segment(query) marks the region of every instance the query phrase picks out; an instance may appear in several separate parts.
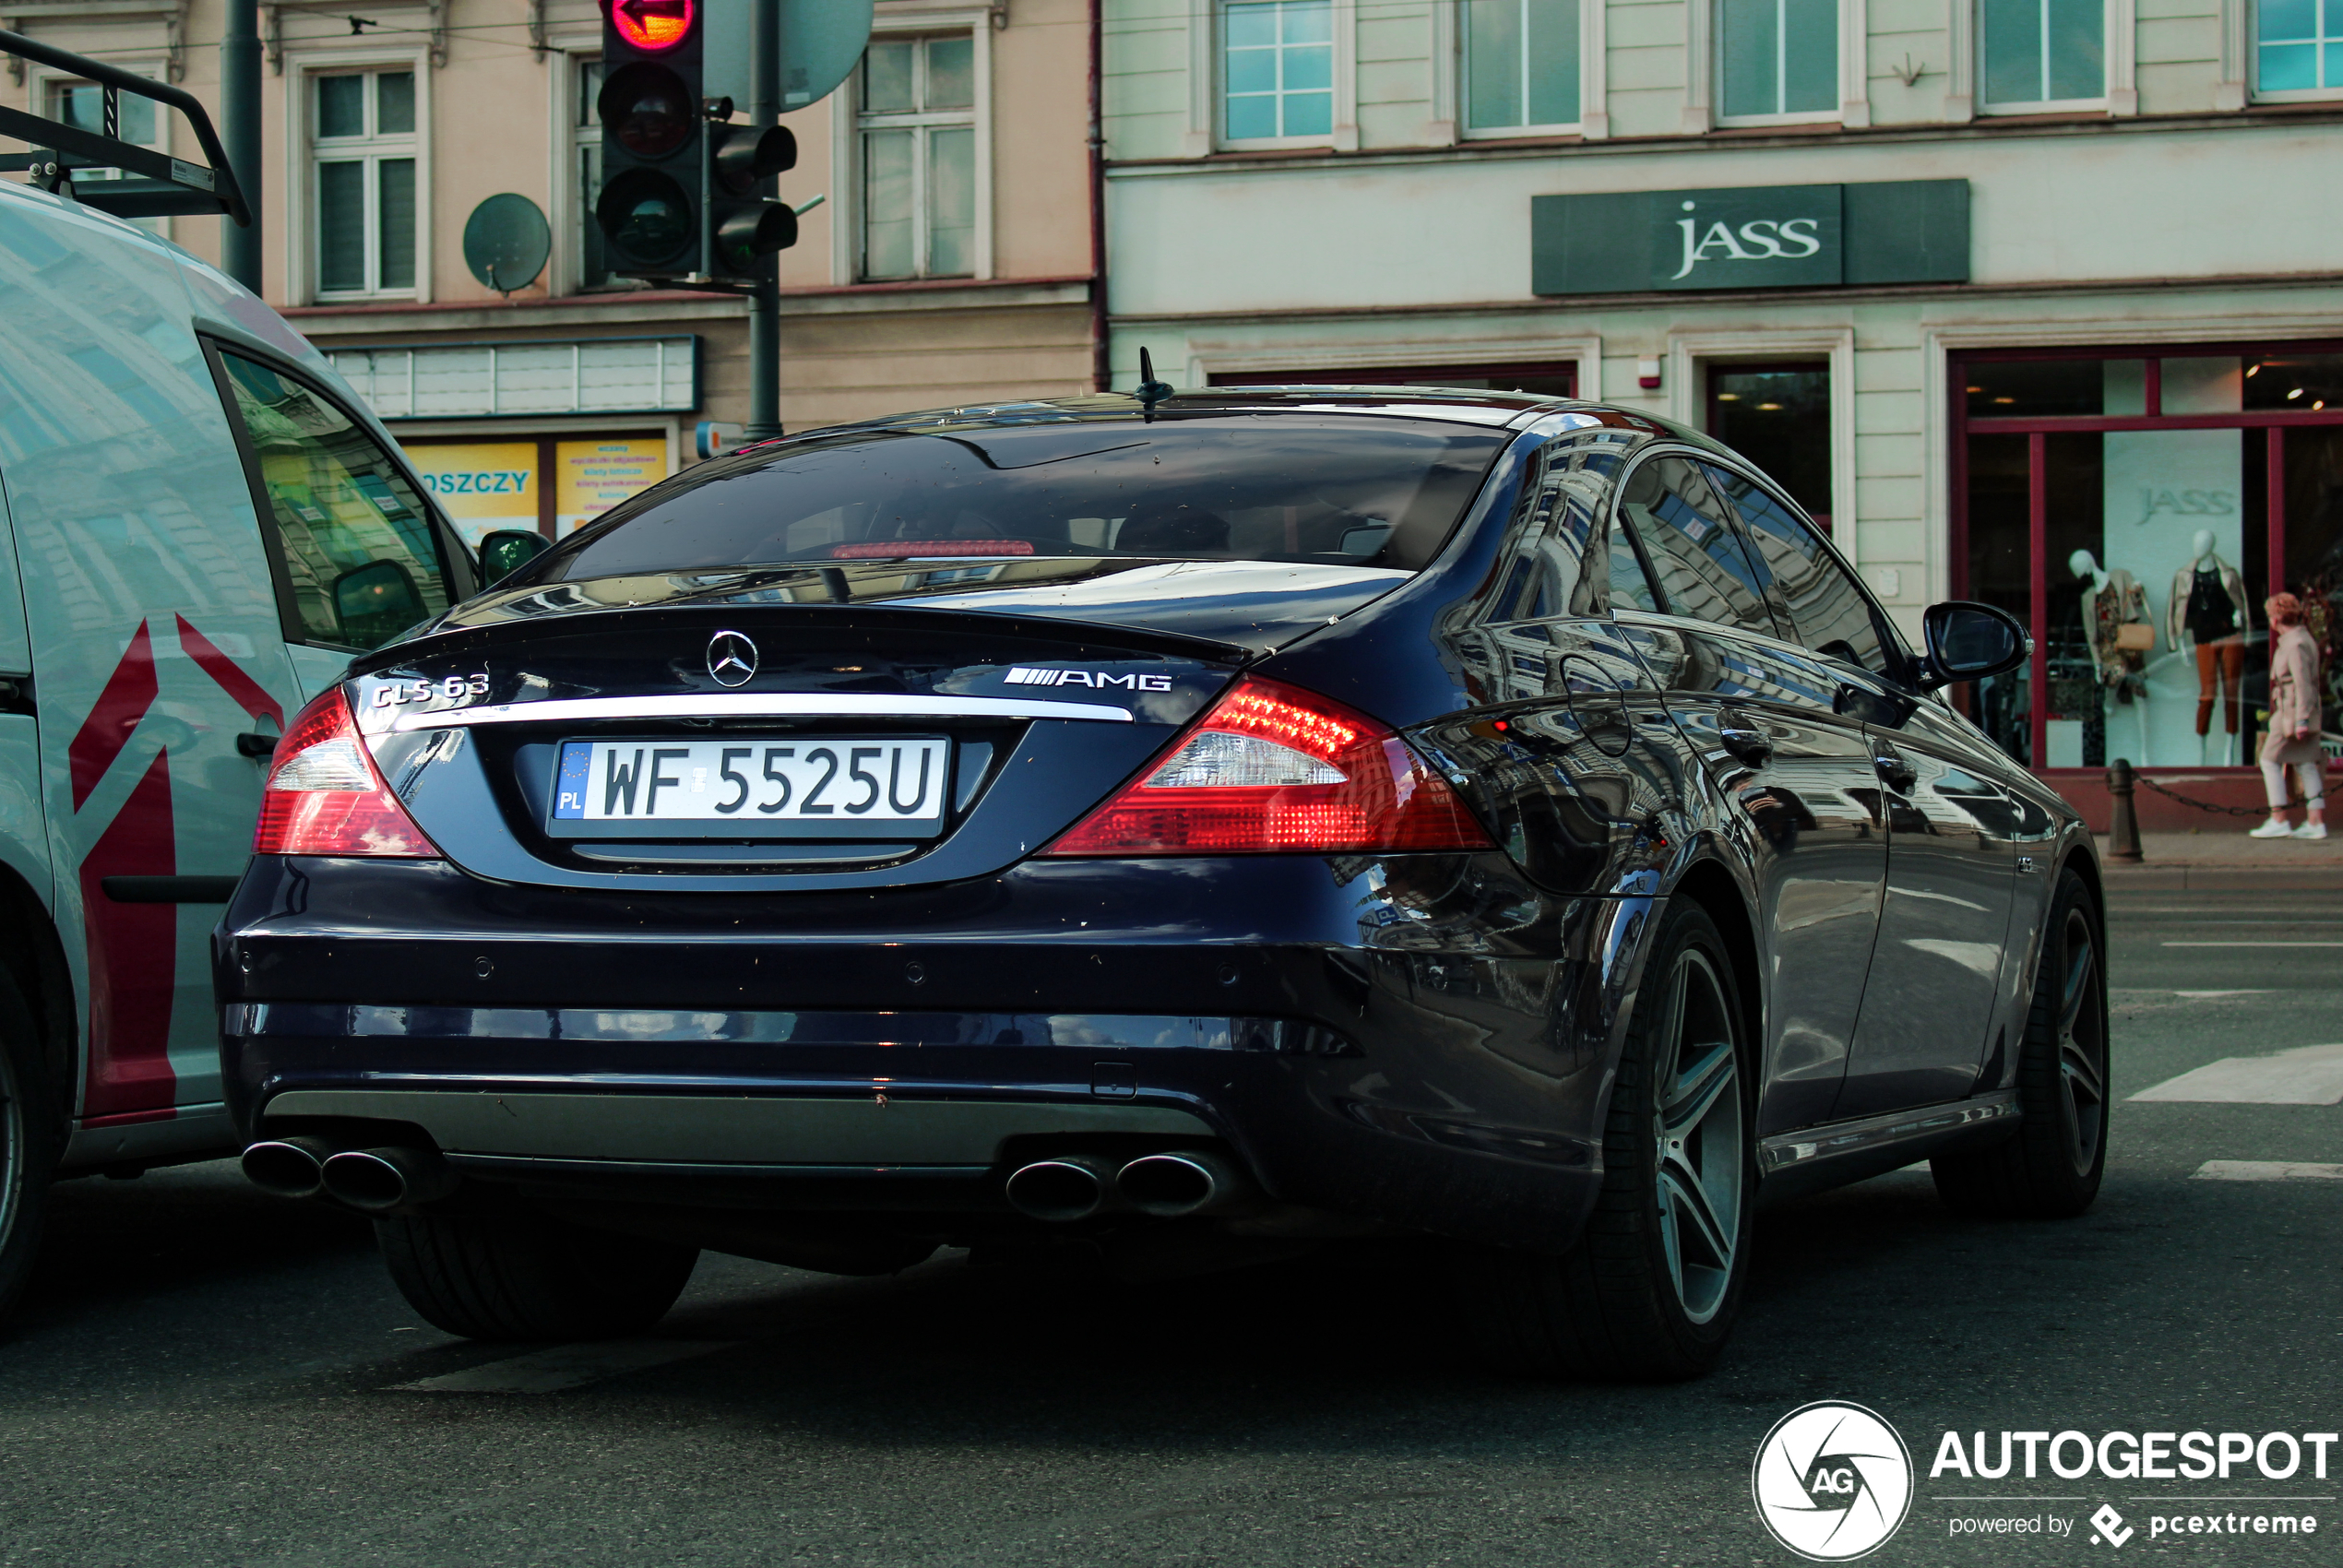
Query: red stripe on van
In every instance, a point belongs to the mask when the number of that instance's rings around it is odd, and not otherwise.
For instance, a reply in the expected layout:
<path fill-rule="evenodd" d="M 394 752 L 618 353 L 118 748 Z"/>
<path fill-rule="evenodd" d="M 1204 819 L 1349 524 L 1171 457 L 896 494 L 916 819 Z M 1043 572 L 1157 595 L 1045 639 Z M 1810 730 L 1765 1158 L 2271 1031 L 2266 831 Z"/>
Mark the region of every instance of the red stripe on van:
<path fill-rule="evenodd" d="M 136 727 L 157 698 L 159 686 L 148 625 L 144 619 L 68 749 L 73 808 L 77 812 L 128 742 Z"/>
<path fill-rule="evenodd" d="M 273 719 L 281 732 L 285 721 L 280 705 L 254 679 L 180 614 L 174 617 L 183 651 L 220 686 L 229 697 L 256 719 L 264 716 Z"/>
<path fill-rule="evenodd" d="M 178 906 L 171 904 L 120 904 L 106 897 L 101 883 L 108 875 L 175 875 L 175 838 L 168 754 L 160 753 L 80 865 L 79 878 L 88 949 L 89 1007 L 89 1075 L 83 1111 L 85 1117 L 161 1109 L 172 1105 L 176 1080 L 167 1056 L 175 975 Z"/>

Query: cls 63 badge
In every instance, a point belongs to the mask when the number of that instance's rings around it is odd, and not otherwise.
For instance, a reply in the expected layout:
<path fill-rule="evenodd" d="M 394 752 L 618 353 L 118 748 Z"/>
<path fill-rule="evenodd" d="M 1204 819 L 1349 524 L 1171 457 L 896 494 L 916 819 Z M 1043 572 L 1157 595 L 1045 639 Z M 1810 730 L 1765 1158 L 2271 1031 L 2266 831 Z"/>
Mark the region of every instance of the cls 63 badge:
<path fill-rule="evenodd" d="M 467 675 L 449 675 L 438 681 L 391 682 L 377 687 L 373 695 L 373 707 L 383 707 L 435 700 L 464 702 L 488 694 L 489 679 L 485 671 Z"/>

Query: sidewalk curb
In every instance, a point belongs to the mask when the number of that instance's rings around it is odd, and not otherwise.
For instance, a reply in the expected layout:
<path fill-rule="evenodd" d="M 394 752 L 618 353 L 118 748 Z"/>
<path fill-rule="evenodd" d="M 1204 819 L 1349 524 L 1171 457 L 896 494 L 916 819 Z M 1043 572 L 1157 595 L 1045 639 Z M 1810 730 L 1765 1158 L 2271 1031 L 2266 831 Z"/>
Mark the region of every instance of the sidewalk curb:
<path fill-rule="evenodd" d="M 2102 859 L 2101 865 L 2107 892 L 2235 891 L 2343 891 L 2343 867 L 2318 867 L 2159 864 L 2127 865 Z"/>

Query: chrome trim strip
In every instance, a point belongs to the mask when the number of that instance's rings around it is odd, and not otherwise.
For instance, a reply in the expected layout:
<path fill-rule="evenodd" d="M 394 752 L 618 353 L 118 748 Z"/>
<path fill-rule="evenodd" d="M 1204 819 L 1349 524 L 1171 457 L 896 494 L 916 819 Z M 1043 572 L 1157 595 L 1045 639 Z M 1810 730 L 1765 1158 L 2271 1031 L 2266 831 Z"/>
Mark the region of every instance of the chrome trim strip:
<path fill-rule="evenodd" d="M 624 696 L 545 700 L 398 715 L 388 727 L 394 733 L 512 722 L 588 723 L 627 719 L 810 717 L 835 718 L 981 718 L 1134 722 L 1130 710 L 1103 705 L 1007 698 L 830 694 L 708 694 L 664 696 Z"/>
<path fill-rule="evenodd" d="M 1821 1159 L 1859 1153 L 1910 1139 L 2017 1117 L 2020 1113 L 2016 1090 L 2003 1090 L 1967 1100 L 1886 1113 L 1880 1116 L 1772 1135 L 1760 1141 L 1759 1156 L 1760 1173 L 1766 1174 Z"/>

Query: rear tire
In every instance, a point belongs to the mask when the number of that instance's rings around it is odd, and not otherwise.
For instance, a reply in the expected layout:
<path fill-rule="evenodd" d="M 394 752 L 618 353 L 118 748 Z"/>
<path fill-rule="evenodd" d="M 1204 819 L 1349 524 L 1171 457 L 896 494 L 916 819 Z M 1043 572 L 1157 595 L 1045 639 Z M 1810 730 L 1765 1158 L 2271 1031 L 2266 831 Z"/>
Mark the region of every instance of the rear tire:
<path fill-rule="evenodd" d="M 1714 921 L 1697 904 L 1677 900 L 1663 916 L 1620 1062 L 1606 1127 L 1602 1191 L 1577 1242 L 1559 1256 L 1508 1252 L 1488 1255 L 1469 1274 L 1469 1305 L 1490 1358 L 1507 1369 L 1586 1379 L 1674 1382 L 1710 1371 L 1729 1336 L 1747 1277 L 1754 1182 L 1745 1018 L 1732 960 Z"/>
<path fill-rule="evenodd" d="M 2062 1218 L 2082 1215 L 2095 1199 L 2104 1173 L 2109 1107 L 2108 995 L 2097 906 L 2088 887 L 2074 870 L 2062 870 L 2051 910 L 2017 1072 L 2019 1123 L 2015 1135 L 1986 1148 L 1945 1153 L 1931 1160 L 1940 1199 L 1957 1212 L 1979 1217 Z"/>
<path fill-rule="evenodd" d="M 11 977 L 0 968 L 0 1324 L 6 1322 L 27 1289 L 40 1247 L 49 1190 L 59 1148 L 57 1115 L 42 1067 L 42 1038 L 37 1021 Z"/>
<path fill-rule="evenodd" d="M 377 1218 L 377 1241 L 393 1280 L 413 1308 L 434 1325 L 451 1334 L 482 1340 L 562 1341 L 614 1337 L 645 1330 L 665 1315 L 688 1281 L 698 1254 L 696 1248 L 589 1229 L 529 1209 L 498 1207 Z"/>

